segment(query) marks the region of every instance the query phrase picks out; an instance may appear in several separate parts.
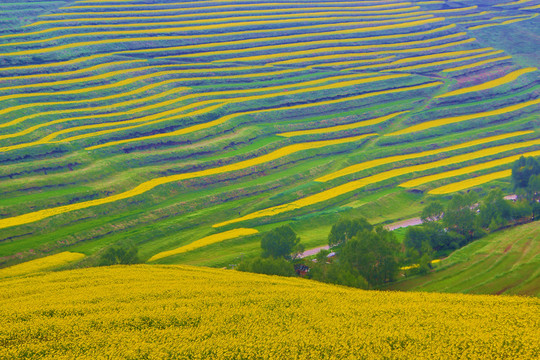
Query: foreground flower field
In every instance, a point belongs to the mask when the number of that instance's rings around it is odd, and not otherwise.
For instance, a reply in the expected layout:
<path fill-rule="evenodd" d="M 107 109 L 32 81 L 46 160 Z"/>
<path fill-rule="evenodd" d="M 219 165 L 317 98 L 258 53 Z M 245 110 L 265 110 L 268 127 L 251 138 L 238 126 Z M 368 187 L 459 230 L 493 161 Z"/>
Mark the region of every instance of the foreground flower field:
<path fill-rule="evenodd" d="M 333 286 L 306 280 L 265 276 L 224 270 L 183 266 L 142 266 L 97 268 L 41 274 L 4 279 L 0 284 L 0 359 L 30 358 L 51 359 L 96 359 L 100 358 L 155 359 L 380 359 L 390 358 L 405 359 L 429 358 L 434 359 L 532 359 L 540 357 L 540 298 L 366 291 Z"/>

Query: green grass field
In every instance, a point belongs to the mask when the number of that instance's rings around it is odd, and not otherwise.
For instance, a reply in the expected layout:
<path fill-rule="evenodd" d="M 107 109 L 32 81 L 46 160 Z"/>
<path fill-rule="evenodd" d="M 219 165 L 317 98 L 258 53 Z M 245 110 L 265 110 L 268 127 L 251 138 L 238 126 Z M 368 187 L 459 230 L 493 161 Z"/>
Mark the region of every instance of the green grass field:
<path fill-rule="evenodd" d="M 540 296 L 540 234 L 540 228 L 537 221 L 498 232 L 476 241 L 454 252 L 447 258 L 442 260 L 430 274 L 402 280 L 388 287 L 393 290 L 465 293 L 478 294 L 511 294 L 535 296 Z"/>
<path fill-rule="evenodd" d="M 324 1 L 276 2 L 254 1 L 155 2 L 123 1 L 10 1 L 0 4 L 0 268 L 66 251 L 86 254 L 89 259 L 106 246 L 125 240 L 135 242 L 144 261 L 161 252 L 178 248 L 211 235 L 240 228 L 255 229 L 260 233 L 290 222 L 307 248 L 325 245 L 330 226 L 341 216 L 364 217 L 379 225 L 417 216 L 428 199 L 446 200 L 449 195 L 430 195 L 429 191 L 461 180 L 487 175 L 474 189 L 485 191 L 496 185 L 509 189 L 509 178 L 490 180 L 489 174 L 509 169 L 515 156 L 540 154 L 538 53 L 522 48 L 538 29 L 536 7 L 483 0 L 472 4 L 450 1 L 367 1 L 345 2 Z M 222 266 L 258 252 L 258 235 L 227 240 L 159 260 L 155 263 Z M 438 178 L 407 189 L 399 185 L 434 174 Z M 521 37 L 520 42 L 496 41 L 493 34 L 503 31 L 506 37 Z"/>

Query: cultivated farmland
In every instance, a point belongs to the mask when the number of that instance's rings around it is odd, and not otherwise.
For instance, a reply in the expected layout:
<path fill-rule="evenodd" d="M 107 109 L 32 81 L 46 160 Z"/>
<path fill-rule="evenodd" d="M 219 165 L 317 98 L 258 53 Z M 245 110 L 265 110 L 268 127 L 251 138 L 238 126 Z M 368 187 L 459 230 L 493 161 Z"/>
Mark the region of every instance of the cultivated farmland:
<path fill-rule="evenodd" d="M 125 359 L 300 359 L 388 358 L 411 359 L 453 359 L 463 357 L 471 359 L 508 358 L 517 359 L 536 359 L 540 354 L 538 326 L 540 299 L 523 297 L 450 294 L 407 293 L 358 290 L 301 279 L 243 273 L 238 271 L 185 266 L 160 266 L 138 265 L 93 268 L 36 275 L 24 278 L 9 278 L 0 283 L 0 314 L 2 318 L 0 358 L 79 359 L 112 358 Z"/>
<path fill-rule="evenodd" d="M 0 262 L 0 268 L 44 256 L 62 255 L 66 263 L 80 259 L 124 239 L 135 242 L 143 259 L 155 263 L 184 263 L 223 266 L 244 255 L 259 251 L 257 234 L 290 222 L 308 247 L 325 244 L 330 224 L 342 215 L 361 214 L 376 222 L 387 222 L 416 216 L 424 199 L 481 186 L 488 187 L 493 180 L 507 184 L 512 163 L 522 155 L 540 156 L 538 43 L 527 41 L 538 32 L 539 1 L 345 1 L 140 1 L 136 0 L 76 1 L 8 1 L 0 4 Z"/>

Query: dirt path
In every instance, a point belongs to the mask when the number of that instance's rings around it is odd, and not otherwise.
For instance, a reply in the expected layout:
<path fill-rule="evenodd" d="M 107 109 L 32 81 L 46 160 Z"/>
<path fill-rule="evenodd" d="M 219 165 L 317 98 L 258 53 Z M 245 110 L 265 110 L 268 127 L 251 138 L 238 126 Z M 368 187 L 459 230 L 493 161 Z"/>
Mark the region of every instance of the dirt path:
<path fill-rule="evenodd" d="M 401 228 L 418 225 L 422 223 L 421 219 L 418 217 L 413 218 L 397 222 L 383 226 L 387 229 L 391 231 L 396 229 Z M 330 246 L 326 245 L 306 250 L 299 258 L 303 258 L 317 254 L 320 250 L 328 250 Z"/>

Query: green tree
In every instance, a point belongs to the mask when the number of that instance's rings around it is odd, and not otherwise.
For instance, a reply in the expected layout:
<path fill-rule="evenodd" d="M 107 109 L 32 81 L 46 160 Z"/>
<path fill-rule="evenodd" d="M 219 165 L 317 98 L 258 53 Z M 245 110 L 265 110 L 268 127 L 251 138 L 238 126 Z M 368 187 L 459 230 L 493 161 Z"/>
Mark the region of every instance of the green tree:
<path fill-rule="evenodd" d="M 430 203 L 423 209 L 421 216 L 421 219 L 423 223 L 431 222 L 440 220 L 443 216 L 444 212 L 444 208 L 442 204 L 438 201 L 434 201 Z"/>
<path fill-rule="evenodd" d="M 360 232 L 343 246 L 340 259 L 345 264 L 347 264 L 354 269 L 373 286 L 379 285 L 390 281 L 394 281 L 398 271 L 398 258 L 401 246 L 392 232 L 386 230 L 381 227 L 378 227 L 373 231 L 364 230 Z"/>
<path fill-rule="evenodd" d="M 294 257 L 303 252 L 303 247 L 300 243 L 300 239 L 289 225 L 285 225 L 273 229 L 263 235 L 261 242 L 261 247 L 263 251 L 262 257 L 270 257 L 277 258 L 282 257 L 288 259 Z M 294 256 L 290 255 L 294 253 Z"/>
<path fill-rule="evenodd" d="M 356 219 L 340 219 L 337 223 L 333 225 L 328 238 L 328 244 L 332 247 L 343 245 L 345 243 L 359 232 L 365 230 L 371 231 L 373 227 L 366 219 L 362 218 L 358 218 Z"/>
<path fill-rule="evenodd" d="M 290 277 L 296 275 L 293 264 L 283 258 L 266 258 L 256 257 L 256 258 L 245 260 L 240 263 L 237 270 L 245 272 L 250 272 L 269 275 L 287 276 Z"/>
<path fill-rule="evenodd" d="M 491 190 L 485 198 L 481 202 L 480 211 L 478 215 L 478 222 L 481 227 L 490 229 L 490 231 L 497 229 L 503 226 L 512 219 L 512 207 L 510 201 L 505 200 L 502 190 L 498 189 Z"/>
<path fill-rule="evenodd" d="M 120 264 L 133 264 L 140 263 L 140 260 L 138 256 L 138 250 L 134 243 L 130 241 L 121 242 L 111 246 L 105 249 L 101 255 L 98 264 L 100 266 L 106 266 Z"/>
<path fill-rule="evenodd" d="M 473 209 L 478 197 L 475 191 L 463 194 L 456 194 L 450 201 L 446 209 L 443 219 L 444 225 L 450 230 L 462 235 L 468 242 L 478 236 L 478 232 L 475 220 L 476 211 Z"/>
<path fill-rule="evenodd" d="M 512 171 L 512 181 L 515 189 L 522 188 L 527 188 L 529 181 L 530 177 L 536 175 L 540 175 L 540 162 L 533 157 L 526 157 L 522 156 L 513 164 Z"/>

